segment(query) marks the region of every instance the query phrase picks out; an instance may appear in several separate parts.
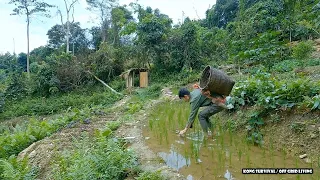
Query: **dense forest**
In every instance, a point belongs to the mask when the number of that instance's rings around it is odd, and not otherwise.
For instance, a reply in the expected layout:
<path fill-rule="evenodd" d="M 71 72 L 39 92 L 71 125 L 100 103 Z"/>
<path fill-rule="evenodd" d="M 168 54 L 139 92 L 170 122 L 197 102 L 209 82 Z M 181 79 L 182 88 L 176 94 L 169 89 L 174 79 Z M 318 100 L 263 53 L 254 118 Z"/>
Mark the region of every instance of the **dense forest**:
<path fill-rule="evenodd" d="M 47 30 L 48 44 L 29 51 L 29 33 L 27 53 L 12 54 L 8 53 L 0 54 L 0 122 L 5 122 L 13 118 L 21 116 L 49 115 L 65 112 L 75 113 L 47 123 L 31 120 L 30 125 L 24 125 L 16 130 L 0 127 L 0 157 L 14 165 L 22 174 L 30 171 L 25 164 L 19 165 L 11 155 L 16 155 L 33 142 L 48 136 L 76 119 L 86 119 L 90 113 L 97 113 L 100 106 L 107 107 L 122 98 L 106 89 L 95 77 L 97 77 L 117 91 L 126 94 L 131 94 L 126 90 L 125 81 L 119 75 L 131 68 L 149 68 L 150 86 L 143 95 L 139 91 L 135 93 L 141 101 L 134 101 L 127 109 L 130 116 L 140 109 L 149 97 L 158 97 L 163 84 L 185 85 L 197 81 L 202 70 L 208 65 L 225 70 L 234 77 L 237 82 L 228 103 L 232 106 L 230 112 L 234 112 L 244 106 L 254 107 L 254 114 L 246 115 L 244 124 L 248 125 L 248 140 L 256 144 L 262 144 L 263 138 L 260 128 L 264 123 L 262 118 L 272 112 L 294 107 L 312 111 L 320 109 L 320 85 L 315 76 L 310 78 L 302 69 L 308 66 L 320 66 L 319 56 L 311 56 L 317 50 L 315 42 L 320 38 L 320 0 L 217 0 L 215 4 L 205 12 L 205 19 L 192 20 L 187 17 L 180 23 L 174 24 L 172 19 L 158 9 L 143 6 L 136 2 L 126 6 L 119 6 L 117 0 L 87 0 L 88 12 L 96 14 L 100 23 L 88 29 L 82 28 L 80 22 L 73 22 L 73 11 L 78 11 L 74 6 L 77 0 L 70 2 L 65 1 L 67 14 L 63 15 L 60 10 L 61 22 Z M 14 5 L 13 14 L 27 19 L 27 28 L 20 33 L 29 32 L 30 19 L 37 15 L 43 18 L 48 17 L 56 5 L 39 0 L 11 0 L 7 2 Z M 114 142 L 98 139 L 98 149 L 91 148 L 93 156 Z M 135 166 L 133 159 L 126 168 L 124 162 L 116 163 L 106 153 L 96 158 L 106 158 L 116 166 L 120 164 L 124 170 Z M 113 143 L 112 147 L 118 154 L 129 159 L 133 156 L 124 151 L 118 151 L 119 145 Z M 107 179 L 123 176 L 110 171 L 105 174 Z M 22 140 L 20 132 L 32 134 L 28 140 Z M 109 135 L 113 127 L 101 132 L 98 137 Z M 65 176 L 71 178 L 79 178 L 65 169 Z M 70 162 L 77 164 L 77 157 L 71 156 Z M 298 126 L 292 126 L 293 130 L 300 131 Z M 298 68 L 294 74 L 284 74 L 292 71 Z M 83 156 L 82 161 L 82 166 L 87 162 Z M 64 170 L 60 169 L 55 175 L 57 176 Z M 0 179 L 8 176 L 0 173 Z M 93 143 L 86 139 L 87 144 Z M 10 167 L 5 171 L 10 173 Z M 10 136 L 14 132 L 17 136 Z M 98 166 L 98 162 L 91 167 Z"/>
<path fill-rule="evenodd" d="M 274 64 L 283 60 L 307 58 L 304 53 L 311 45 L 307 40 L 314 39 L 320 36 L 320 18 L 319 14 L 320 6 L 319 1 L 314 0 L 250 1 L 238 0 L 217 1 L 215 5 L 206 11 L 206 19 L 192 20 L 185 18 L 182 24 L 172 24 L 172 20 L 158 9 L 145 8 L 138 4 L 132 2 L 129 7 L 121 6 L 115 6 L 117 2 L 96 0 L 88 2 L 93 13 L 100 9 L 99 16 L 101 20 L 100 24 L 89 29 L 82 29 L 80 23 L 69 20 L 63 24 L 57 24 L 47 31 L 49 41 L 47 45 L 36 48 L 28 54 L 22 53 L 17 55 L 8 53 L 0 55 L 1 83 L 1 110 L 5 106 L 4 102 L 29 96 L 48 96 L 73 90 L 96 82 L 87 71 L 91 72 L 106 82 L 110 82 L 116 79 L 125 70 L 135 67 L 148 67 L 152 72 L 152 76 L 159 77 L 164 74 L 180 74 L 183 78 L 193 71 L 203 69 L 204 65 L 233 64 L 241 71 L 245 71 L 247 66 L 260 64 L 270 69 Z M 299 45 L 300 49 L 295 51 L 291 44 L 296 41 L 302 41 Z M 30 74 L 25 73 L 27 69 L 27 57 L 30 57 Z M 137 19 L 133 19 L 133 14 L 137 14 Z M 70 34 L 65 30 L 69 28 Z"/>

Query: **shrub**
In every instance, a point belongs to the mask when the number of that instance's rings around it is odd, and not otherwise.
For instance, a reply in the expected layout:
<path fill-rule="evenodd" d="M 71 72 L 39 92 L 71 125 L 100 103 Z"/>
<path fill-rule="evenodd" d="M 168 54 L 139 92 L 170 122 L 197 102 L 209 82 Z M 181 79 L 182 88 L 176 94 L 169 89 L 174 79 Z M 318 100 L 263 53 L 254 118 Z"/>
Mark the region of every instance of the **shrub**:
<path fill-rule="evenodd" d="M 16 157 L 15 156 L 11 156 L 10 158 L 6 160 L 4 159 L 0 159 L 0 180 L 25 180 L 31 180 L 36 179 L 38 172 L 38 168 L 36 167 L 31 167 L 31 169 L 28 165 L 28 161 L 26 157 L 21 160 L 18 161 Z"/>
<path fill-rule="evenodd" d="M 7 102 L 3 113 L 0 114 L 0 119 L 4 119 L 18 116 L 27 115 L 47 115 L 55 113 L 59 113 L 64 111 L 71 107 L 72 108 L 83 108 L 87 106 L 98 105 L 109 106 L 121 98 L 119 95 L 115 95 L 107 91 L 101 90 L 91 93 L 87 92 L 83 94 L 76 92 L 65 94 L 57 96 L 51 96 L 47 98 L 43 97 L 33 98 L 29 97 L 21 100 L 19 102 L 15 101 Z"/>
<path fill-rule="evenodd" d="M 137 180 L 164 180 L 165 178 L 161 175 L 160 171 L 151 172 L 147 171 L 145 172 L 144 172 L 138 175 L 140 176 L 135 179 Z"/>
<path fill-rule="evenodd" d="M 281 80 L 274 77 L 267 73 L 261 73 L 261 72 L 245 81 L 242 81 L 236 84 L 232 93 L 233 97 L 229 98 L 229 104 L 237 107 L 245 105 L 257 105 L 262 107 L 266 109 L 276 109 L 281 107 L 284 108 L 290 108 L 299 104 L 303 102 L 305 96 L 312 97 L 318 94 L 320 90 L 319 82 L 313 82 L 309 80 L 303 78 L 294 80 Z"/>
<path fill-rule="evenodd" d="M 274 77 L 267 73 L 260 72 L 253 76 L 244 81 L 237 83 L 232 93 L 232 97 L 227 97 L 227 103 L 230 108 L 238 108 L 241 106 L 249 105 L 250 106 L 255 106 L 256 110 L 250 117 L 247 121 L 247 140 L 255 144 L 263 144 L 263 134 L 260 133 L 259 127 L 265 124 L 262 117 L 268 114 L 273 110 L 291 108 L 306 104 L 311 110 L 315 110 L 319 107 L 320 101 L 318 97 L 318 94 L 320 90 L 320 82 L 313 82 L 309 80 L 305 79 L 287 80 L 281 80 Z M 292 129 L 297 130 L 295 129 L 301 130 L 295 126 L 292 126 Z"/>
<path fill-rule="evenodd" d="M 99 133 L 97 139 L 90 138 L 86 135 L 83 136 L 83 139 L 78 142 L 80 144 L 75 144 L 76 149 L 72 151 L 67 151 L 61 155 L 57 157 L 54 161 L 55 166 L 53 170 L 52 175 L 53 179 L 105 179 L 116 180 L 125 179 L 128 173 L 134 172 L 137 164 L 137 159 L 133 152 L 124 148 L 116 139 L 110 138 L 106 138 Z"/>
<path fill-rule="evenodd" d="M 285 60 L 278 63 L 274 65 L 272 69 L 274 70 L 272 71 L 283 72 L 289 72 L 293 70 L 297 67 L 301 65 L 301 62 L 300 62 L 296 60 L 292 59 L 290 60 Z"/>
<path fill-rule="evenodd" d="M 314 50 L 313 43 L 312 41 L 301 41 L 303 42 L 299 42 L 294 48 L 293 46 L 293 57 L 300 60 L 300 59 L 303 60 L 310 58 L 311 55 Z"/>
<path fill-rule="evenodd" d="M 23 126 L 16 126 L 12 131 L 12 132 L 4 130 L 4 131 L 0 136 L 0 158 L 7 158 L 12 155 L 16 155 L 24 149 L 34 142 L 42 139 L 45 137 L 50 135 L 58 130 L 67 124 L 72 121 L 81 118 L 83 118 L 87 115 L 80 111 L 75 110 L 71 114 L 47 121 L 40 121 L 35 119 L 31 119 L 27 125 Z"/>
<path fill-rule="evenodd" d="M 144 100 L 152 98 L 158 98 L 161 93 L 162 85 L 157 83 L 158 84 L 153 84 L 150 86 L 146 88 L 136 90 L 136 95 L 140 100 Z"/>

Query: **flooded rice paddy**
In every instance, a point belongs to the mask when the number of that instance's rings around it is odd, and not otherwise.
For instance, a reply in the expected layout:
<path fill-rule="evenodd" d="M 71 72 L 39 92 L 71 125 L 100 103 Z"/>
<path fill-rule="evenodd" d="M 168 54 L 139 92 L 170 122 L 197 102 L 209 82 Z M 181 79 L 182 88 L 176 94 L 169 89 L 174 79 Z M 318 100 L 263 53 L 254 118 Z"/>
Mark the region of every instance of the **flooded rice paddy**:
<path fill-rule="evenodd" d="M 190 110 L 190 106 L 186 103 L 182 102 L 167 102 L 153 108 L 149 118 L 148 124 L 144 129 L 143 133 L 145 137 L 150 137 L 146 141 L 148 146 L 170 167 L 177 170 L 189 180 L 201 180 L 224 179 L 231 180 L 238 179 L 253 180 L 264 179 L 269 180 L 306 179 L 320 179 L 319 163 L 306 163 L 298 157 L 288 156 L 285 152 L 277 151 L 271 142 L 269 146 L 258 147 L 247 143 L 245 137 L 240 137 L 229 128 L 223 128 L 215 121 L 216 115 L 211 118 L 214 125 L 213 134 L 213 139 L 209 139 L 205 138 L 199 124 L 198 119 L 195 120 L 193 128 L 188 131 L 185 137 L 178 136 L 177 131 L 183 129 L 186 124 Z M 246 174 L 242 174 L 242 168 L 313 168 L 313 174 Z"/>

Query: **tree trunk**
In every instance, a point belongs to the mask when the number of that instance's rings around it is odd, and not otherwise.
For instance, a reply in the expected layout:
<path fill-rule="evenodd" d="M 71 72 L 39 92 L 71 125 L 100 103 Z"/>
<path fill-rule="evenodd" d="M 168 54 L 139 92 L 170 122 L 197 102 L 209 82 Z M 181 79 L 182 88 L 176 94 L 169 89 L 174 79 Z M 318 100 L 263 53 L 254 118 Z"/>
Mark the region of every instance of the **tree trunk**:
<path fill-rule="evenodd" d="M 106 18 L 105 21 L 104 19 L 102 23 L 101 30 L 102 42 L 106 42 L 107 40 L 107 35 L 108 23 Z"/>
<path fill-rule="evenodd" d="M 108 88 L 113 92 L 119 95 L 123 95 L 122 94 L 116 91 L 108 85 L 103 81 L 96 76 L 92 73 L 89 71 L 85 71 L 92 75 L 95 79 L 102 83 L 102 84 Z"/>
<path fill-rule="evenodd" d="M 67 14 L 67 28 L 66 43 L 66 53 L 69 53 L 69 41 L 70 27 L 69 18 L 69 14 Z"/>
<path fill-rule="evenodd" d="M 27 13 L 27 72 L 29 77 L 30 72 L 29 65 L 29 25 L 30 23 L 29 16 Z"/>
<path fill-rule="evenodd" d="M 289 30 L 289 34 L 290 38 L 289 36 L 290 40 L 290 44 L 292 41 L 292 34 L 291 23 L 290 21 Z"/>

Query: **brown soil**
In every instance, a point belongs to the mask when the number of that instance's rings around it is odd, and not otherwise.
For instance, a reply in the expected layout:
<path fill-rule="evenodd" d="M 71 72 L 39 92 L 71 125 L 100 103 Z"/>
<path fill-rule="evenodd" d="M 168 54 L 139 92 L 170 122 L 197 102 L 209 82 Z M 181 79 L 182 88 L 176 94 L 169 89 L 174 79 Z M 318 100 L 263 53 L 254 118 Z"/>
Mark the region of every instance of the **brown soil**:
<path fill-rule="evenodd" d="M 162 90 L 163 97 L 158 100 L 153 100 L 146 104 L 144 108 L 145 110 L 142 110 L 134 114 L 134 120 L 130 123 L 126 123 L 117 130 L 117 136 L 123 138 L 128 139 L 130 144 L 128 148 L 133 149 L 137 154 L 139 158 L 141 165 L 141 169 L 145 171 L 149 171 L 153 172 L 157 171 L 161 171 L 161 174 L 168 179 L 176 180 L 185 179 L 182 175 L 173 169 L 169 168 L 158 155 L 151 150 L 146 144 L 146 140 L 142 133 L 143 133 L 143 127 L 145 127 L 147 123 L 147 117 L 146 110 L 150 109 L 151 107 L 156 105 L 164 101 L 177 99 L 177 97 L 171 93 L 171 91 L 167 88 Z"/>
<path fill-rule="evenodd" d="M 316 39 L 314 42 L 315 42 L 315 50 L 312 55 L 313 58 L 320 58 L 320 39 Z"/>
<path fill-rule="evenodd" d="M 91 135 L 95 130 L 105 126 L 107 121 L 114 121 L 118 119 L 120 115 L 120 112 L 114 111 L 107 114 L 100 116 L 97 118 L 92 118 L 88 124 L 78 122 L 73 124 L 69 124 L 70 128 L 65 128 L 49 137 L 43 139 L 34 143 L 20 153 L 19 152 L 18 158 L 22 158 L 27 156 L 29 159 L 29 163 L 40 168 L 40 173 L 38 177 L 40 179 L 50 179 L 48 176 L 52 167 L 51 168 L 51 163 L 56 154 L 58 154 L 68 149 L 73 149 L 71 141 L 77 140 L 82 132 L 87 132 Z M 124 104 L 129 98 L 125 98 L 120 101 L 114 106 L 113 110 L 118 108 Z"/>
<path fill-rule="evenodd" d="M 82 132 L 87 132 L 90 134 L 94 132 L 94 130 L 105 126 L 106 122 L 118 120 L 123 115 L 122 111 L 130 98 L 126 97 L 111 108 L 108 114 L 91 119 L 89 124 L 84 124 L 79 122 L 75 124 L 70 128 L 66 128 L 44 139 L 34 143 L 24 150 L 18 155 L 18 158 L 28 157 L 30 165 L 34 165 L 40 168 L 38 179 L 51 179 L 49 175 L 52 168 L 52 161 L 56 154 L 62 153 L 65 150 L 72 150 L 72 141 L 77 140 Z M 116 131 L 116 136 L 124 138 L 130 141 L 128 148 L 135 150 L 139 158 L 142 170 L 154 172 L 155 171 L 160 170 L 163 176 L 169 179 L 177 179 L 175 180 L 185 179 L 183 176 L 171 169 L 162 162 L 157 155 L 150 150 L 145 143 L 145 139 L 142 135 L 142 131 L 143 125 L 146 120 L 146 115 L 143 110 L 133 115 L 135 121 L 131 122 L 125 123 Z M 158 100 L 159 101 L 153 101 L 148 104 L 146 109 L 162 101 Z M 132 140 L 131 137 L 135 137 Z"/>
<path fill-rule="evenodd" d="M 280 150 L 283 148 L 290 154 L 296 157 L 303 154 L 307 154 L 308 156 L 307 161 L 312 159 L 314 163 L 318 161 L 320 149 L 320 112 L 306 113 L 304 114 L 296 112 L 289 112 L 283 113 L 280 117 L 280 123 L 271 122 L 265 127 L 263 129 L 264 137 L 266 141 L 266 145 L 268 145 L 268 141 L 271 137 L 277 146 L 278 150 Z"/>

